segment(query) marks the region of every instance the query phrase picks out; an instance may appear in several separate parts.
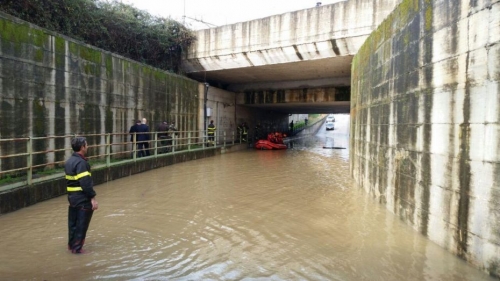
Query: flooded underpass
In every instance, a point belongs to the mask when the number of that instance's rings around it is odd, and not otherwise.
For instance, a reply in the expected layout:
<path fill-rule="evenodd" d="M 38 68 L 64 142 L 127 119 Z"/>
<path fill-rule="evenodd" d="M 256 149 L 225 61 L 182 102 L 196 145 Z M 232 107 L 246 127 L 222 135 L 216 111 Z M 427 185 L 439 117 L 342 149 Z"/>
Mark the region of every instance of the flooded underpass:
<path fill-rule="evenodd" d="M 174 165 L 96 186 L 100 208 L 94 213 L 85 247 L 87 254 L 74 255 L 66 250 L 67 200 L 62 196 L 0 217 L 0 280 L 493 280 L 489 276 L 467 264 L 414 231 L 355 186 L 349 175 L 348 144 L 347 129 L 342 127 L 342 120 L 338 120 L 336 130 L 326 132 L 322 126 L 317 135 L 295 140 L 289 150 L 271 151 L 248 150 Z M 346 149 L 332 149 L 323 147 L 337 147 Z"/>

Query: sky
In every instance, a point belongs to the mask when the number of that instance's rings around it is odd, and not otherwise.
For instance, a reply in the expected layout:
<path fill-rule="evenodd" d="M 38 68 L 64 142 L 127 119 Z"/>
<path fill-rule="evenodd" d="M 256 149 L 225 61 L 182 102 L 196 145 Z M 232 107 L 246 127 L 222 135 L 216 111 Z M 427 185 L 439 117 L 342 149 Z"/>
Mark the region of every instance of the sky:
<path fill-rule="evenodd" d="M 318 1 L 325 5 L 346 0 L 120 0 L 124 3 L 130 4 L 139 9 L 147 11 L 153 15 L 167 18 L 169 17 L 180 22 L 184 22 L 189 28 L 196 30 L 257 19 L 279 14 L 315 7 Z M 185 20 L 182 19 L 185 14 Z"/>

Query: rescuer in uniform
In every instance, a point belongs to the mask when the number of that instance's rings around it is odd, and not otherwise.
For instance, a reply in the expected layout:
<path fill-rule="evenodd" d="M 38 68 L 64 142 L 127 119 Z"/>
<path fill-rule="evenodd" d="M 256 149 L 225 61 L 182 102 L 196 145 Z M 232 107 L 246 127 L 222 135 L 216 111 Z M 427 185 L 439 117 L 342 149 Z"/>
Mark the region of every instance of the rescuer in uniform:
<path fill-rule="evenodd" d="M 238 125 L 237 128 L 237 137 L 240 143 L 242 142 L 243 125 L 243 124 L 244 123 L 242 123 Z"/>
<path fill-rule="evenodd" d="M 246 122 L 245 121 L 242 125 L 242 141 L 245 142 L 247 141 L 247 138 L 249 127 L 248 127 Z"/>
<path fill-rule="evenodd" d="M 208 140 L 208 144 L 211 145 L 215 145 L 214 141 L 215 137 L 214 139 L 216 128 L 216 126 L 212 123 L 215 121 L 211 120 L 209 125 L 208 126 L 207 130 Z"/>
<path fill-rule="evenodd" d="M 69 205 L 68 212 L 68 248 L 73 253 L 77 254 L 82 253 L 82 248 L 84 244 L 86 235 L 94 210 L 98 210 L 98 203 L 95 197 L 96 193 L 93 188 L 93 179 L 92 181 L 90 166 L 85 157 L 88 147 L 85 137 L 76 137 L 71 140 L 71 145 L 74 152 L 70 158 L 65 162 L 65 170 Z"/>

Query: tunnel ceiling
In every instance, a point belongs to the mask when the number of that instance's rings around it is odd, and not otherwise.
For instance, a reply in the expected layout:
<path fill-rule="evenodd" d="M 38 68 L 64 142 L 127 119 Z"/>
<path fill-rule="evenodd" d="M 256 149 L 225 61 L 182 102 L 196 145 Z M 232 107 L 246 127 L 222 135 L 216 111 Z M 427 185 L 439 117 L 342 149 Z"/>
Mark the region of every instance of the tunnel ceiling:
<path fill-rule="evenodd" d="M 270 104 L 249 105 L 245 105 L 245 106 L 257 108 L 262 110 L 266 110 L 276 112 L 292 114 L 316 114 L 320 113 L 324 114 L 335 113 L 333 114 L 346 113 L 350 112 L 350 101 L 344 101 L 342 102 L 333 102 L 311 103 L 292 103 Z"/>
<path fill-rule="evenodd" d="M 337 57 L 297 62 L 248 67 L 244 68 L 219 70 L 215 71 L 205 71 L 188 73 L 189 77 L 201 82 L 209 82 L 210 84 L 224 89 L 241 91 L 250 90 L 256 90 L 274 88 L 304 88 L 334 86 L 349 86 L 352 56 L 345 56 L 341 57 Z M 338 78 L 346 78 L 340 82 Z M 294 82 L 292 87 L 285 85 L 289 85 Z"/>
<path fill-rule="evenodd" d="M 329 58 L 288 63 L 249 67 L 249 68 L 230 69 L 213 71 L 189 73 L 188 76 L 200 82 L 207 82 L 216 87 L 236 92 L 243 92 L 247 90 L 284 89 L 304 88 L 327 87 L 343 87 L 350 86 L 350 75 L 352 56 L 344 56 Z M 291 103 L 248 105 L 250 107 L 266 110 L 291 114 L 338 113 L 349 113 L 350 109 L 350 102 L 303 103 Z"/>

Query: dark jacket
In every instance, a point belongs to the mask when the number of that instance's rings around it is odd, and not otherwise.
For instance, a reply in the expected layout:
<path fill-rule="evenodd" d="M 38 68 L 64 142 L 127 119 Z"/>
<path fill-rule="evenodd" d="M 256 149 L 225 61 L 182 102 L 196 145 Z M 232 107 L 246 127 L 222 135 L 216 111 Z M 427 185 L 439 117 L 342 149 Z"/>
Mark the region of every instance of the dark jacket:
<path fill-rule="evenodd" d="M 137 127 L 140 126 L 140 123 L 137 123 L 131 126 L 129 131 L 130 135 L 130 142 L 133 142 L 134 133 L 137 133 Z M 137 139 L 136 140 L 137 142 Z"/>
<path fill-rule="evenodd" d="M 167 138 L 169 129 L 168 125 L 165 123 L 161 123 L 158 127 L 157 129 L 158 133 L 158 138 Z"/>
<path fill-rule="evenodd" d="M 139 141 L 146 141 L 150 140 L 149 133 L 149 128 L 148 126 L 144 124 L 139 124 L 141 125 L 136 125 L 136 131 L 137 135 L 136 140 Z"/>
<path fill-rule="evenodd" d="M 68 200 L 71 206 L 76 207 L 93 208 L 89 200 L 97 195 L 93 188 L 93 181 L 91 175 L 91 171 L 90 166 L 86 158 L 75 152 L 74 152 L 70 158 L 66 161 L 65 166 L 66 181 L 67 185 L 68 195 Z"/>

